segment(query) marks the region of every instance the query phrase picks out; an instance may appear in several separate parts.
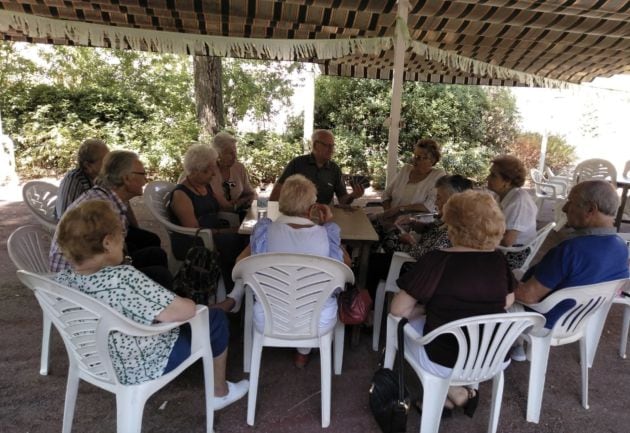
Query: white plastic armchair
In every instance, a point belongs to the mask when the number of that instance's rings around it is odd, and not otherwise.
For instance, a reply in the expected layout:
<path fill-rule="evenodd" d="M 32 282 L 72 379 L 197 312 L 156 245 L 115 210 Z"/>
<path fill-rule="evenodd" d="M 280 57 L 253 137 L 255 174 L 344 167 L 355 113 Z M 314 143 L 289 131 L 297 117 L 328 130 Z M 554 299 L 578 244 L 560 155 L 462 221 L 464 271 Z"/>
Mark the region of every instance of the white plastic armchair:
<path fill-rule="evenodd" d="M 38 225 L 27 225 L 16 229 L 9 237 L 7 243 L 7 247 L 10 258 L 18 270 L 24 270 L 40 274 L 50 274 L 48 262 L 48 255 L 51 243 L 51 235 L 49 231 L 43 227 Z M 40 359 L 40 375 L 48 375 L 50 365 L 49 361 L 50 357 L 50 342 L 52 334 L 52 324 L 50 319 L 43 310 L 42 319 L 43 328 L 42 333 L 42 347 Z"/>
<path fill-rule="evenodd" d="M 617 173 L 616 169 L 612 163 L 606 160 L 597 158 L 595 159 L 590 159 L 580 162 L 576 167 L 573 174 L 573 185 L 588 180 L 606 180 L 616 187 Z"/>
<path fill-rule="evenodd" d="M 530 169 L 530 175 L 535 188 L 536 202 L 539 214 L 543 207 L 545 200 L 550 200 L 555 202 L 557 200 L 565 199 L 568 191 L 568 185 L 564 182 L 558 182 L 545 179 L 542 173 L 537 169 Z"/>
<path fill-rule="evenodd" d="M 569 302 L 575 304 L 557 318 L 550 330 L 546 328 L 537 333 L 533 332 L 526 335 L 526 339 L 531 343 L 527 351 L 528 357 L 531 361 L 527 410 L 527 421 L 537 423 L 539 422 L 546 373 L 550 347 L 563 345 L 579 341 L 582 384 L 582 406 L 588 410 L 588 369 L 592 366 L 605 320 L 611 305 L 612 301 L 626 280 L 616 280 L 603 283 L 561 289 L 552 293 L 540 303 L 527 305 L 530 309 L 543 314 L 547 313 L 554 308 L 561 302 L 565 303 Z"/>
<path fill-rule="evenodd" d="M 199 390 L 205 397 L 206 421 L 206 432 L 212 432 L 214 416 L 213 403 L 214 380 L 213 375 L 213 363 L 210 341 L 207 307 L 198 305 L 196 315 L 188 321 L 150 325 L 142 325 L 128 319 L 108 306 L 89 296 L 36 274 L 24 271 L 18 271 L 18 278 L 33 291 L 41 307 L 49 316 L 62 337 L 68 354 L 69 364 L 62 432 L 67 433 L 71 431 L 78 388 L 81 379 L 116 395 L 117 421 L 117 433 L 140 433 L 144 406 L 149 397 L 176 378 L 183 371 L 199 359 L 203 359 L 204 381 L 204 388 Z M 150 336 L 166 332 L 185 323 L 189 323 L 192 331 L 191 355 L 174 370 L 156 379 L 136 385 L 127 385 L 121 384 L 114 370 L 108 348 L 108 337 L 112 330 L 135 336 Z"/>
<path fill-rule="evenodd" d="M 424 336 L 419 335 L 410 325 L 404 326 L 405 338 L 404 357 L 421 380 L 424 391 L 420 433 L 438 433 L 443 406 L 450 386 L 474 385 L 489 380 L 493 381 L 492 401 L 487 433 L 496 433 L 501 406 L 504 382 L 503 372 L 507 365 L 506 357 L 516 339 L 525 331 L 542 328 L 545 321 L 544 317 L 537 313 L 504 313 L 476 316 L 451 322 L 436 329 Z M 426 345 L 439 336 L 451 333 L 457 340 L 459 349 L 456 362 L 449 377 L 438 377 L 424 370 L 418 361 L 420 347 Z M 401 318 L 388 314 L 387 337 L 384 368 L 392 368 L 397 350 L 397 325 Z"/>
<path fill-rule="evenodd" d="M 552 182 L 559 183 L 563 183 L 565 186 L 565 191 L 568 192 L 572 182 L 572 177 L 570 176 L 565 176 L 556 174 L 552 171 L 550 167 L 546 167 L 545 172 L 547 180 Z"/>
<path fill-rule="evenodd" d="M 22 192 L 24 202 L 40 224 L 52 233 L 56 230 L 57 220 L 55 213 L 55 209 L 58 192 L 58 186 L 42 181 L 29 181 L 23 185 Z"/>
<path fill-rule="evenodd" d="M 172 242 L 172 235 L 176 233 L 185 235 L 194 236 L 199 229 L 180 226 L 171 222 L 169 214 L 168 205 L 171 194 L 176 185 L 170 182 L 162 181 L 155 181 L 147 184 L 144 190 L 143 197 L 146 205 L 153 216 L 164 228 Z M 211 250 L 215 249 L 211 229 L 200 229 L 199 235 L 203 242 L 205 247 Z M 227 212 L 219 212 L 218 215 L 220 219 L 227 221 L 230 227 L 238 227 L 239 223 L 238 215 Z M 225 285 L 222 279 L 220 279 L 217 291 L 217 301 L 225 300 Z M 176 265 L 171 270 L 174 274 L 184 261 L 176 258 L 172 252 L 172 262 Z"/>
<path fill-rule="evenodd" d="M 515 247 L 506 247 L 500 246 L 496 248 L 505 254 L 510 253 L 517 253 L 530 248 L 530 252 L 521 266 L 512 270 L 513 273 L 517 280 L 521 279 L 523 275 L 528 269 L 532 261 L 552 229 L 556 226 L 556 222 L 550 222 L 542 228 L 538 230 L 534 239 L 530 243 L 523 246 Z"/>
<path fill-rule="evenodd" d="M 334 338 L 335 373 L 340 375 L 343 352 L 343 341 L 344 325 L 338 321 L 333 330 L 320 335 L 319 327 L 320 315 L 325 303 L 335 290 L 344 288 L 346 283 L 354 283 L 354 276 L 350 268 L 336 260 L 325 257 L 303 254 L 268 253 L 251 256 L 237 263 L 233 271 L 233 279 L 239 284 L 243 284 L 248 292 L 252 292 L 263 309 L 265 320 L 263 332 L 259 332 L 251 323 L 252 309 L 249 304 L 245 313 L 249 320 L 245 327 L 245 335 L 253 333 L 251 348 L 245 347 L 246 357 L 251 358 L 247 419 L 248 425 L 254 425 L 262 350 L 264 346 L 281 347 L 318 347 L 320 352 L 321 376 L 321 406 L 322 428 L 328 427 L 330 423 L 331 403 L 331 347 Z"/>
<path fill-rule="evenodd" d="M 403 264 L 417 261 L 410 255 L 403 252 L 395 252 L 392 258 L 386 280 L 380 280 L 377 286 L 375 297 L 374 308 L 373 330 L 372 343 L 372 348 L 375 352 L 379 350 L 379 345 L 383 313 L 385 306 L 385 299 L 386 293 L 397 293 L 399 289 L 396 282 L 399 277 Z"/>

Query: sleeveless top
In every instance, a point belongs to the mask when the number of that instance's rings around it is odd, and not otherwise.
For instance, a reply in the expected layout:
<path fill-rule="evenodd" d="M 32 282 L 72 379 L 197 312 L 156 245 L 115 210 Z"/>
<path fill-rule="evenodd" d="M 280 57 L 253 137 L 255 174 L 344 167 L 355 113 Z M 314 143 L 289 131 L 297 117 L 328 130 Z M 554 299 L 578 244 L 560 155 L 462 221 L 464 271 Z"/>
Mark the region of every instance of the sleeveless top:
<path fill-rule="evenodd" d="M 221 226 L 217 214 L 219 212 L 220 208 L 219 204 L 215 197 L 210 184 L 206 185 L 207 193 L 202 196 L 197 194 L 183 184 L 178 184 L 173 190 L 172 194 L 176 191 L 181 191 L 186 194 L 192 203 L 195 216 L 201 228 L 217 228 Z M 171 209 L 171 218 L 174 223 L 181 225 L 176 215 L 172 210 L 172 200 L 169 204 L 169 209 Z"/>

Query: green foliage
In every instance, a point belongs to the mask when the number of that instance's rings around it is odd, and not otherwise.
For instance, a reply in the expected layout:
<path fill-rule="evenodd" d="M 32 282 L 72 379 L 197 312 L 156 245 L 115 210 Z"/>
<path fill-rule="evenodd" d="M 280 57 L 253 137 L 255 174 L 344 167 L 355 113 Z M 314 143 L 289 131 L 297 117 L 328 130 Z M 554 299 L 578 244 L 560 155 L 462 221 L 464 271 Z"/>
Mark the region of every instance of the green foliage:
<path fill-rule="evenodd" d="M 421 138 L 432 138 L 442 144 L 444 156 L 442 166 L 449 172 L 463 174 L 480 181 L 485 178 L 491 156 L 502 152 L 510 146 L 518 132 L 517 124 L 518 116 L 514 98 L 507 89 L 488 89 L 474 86 L 438 85 L 409 82 L 404 85 L 401 113 L 401 126 L 399 142 L 399 161 L 408 161 L 416 141 Z M 321 76 L 316 81 L 315 127 L 334 129 L 338 145 L 335 158 L 346 171 L 370 174 L 377 184 L 384 184 L 387 154 L 388 130 L 384 125 L 390 111 L 390 82 L 374 80 L 361 80 Z"/>
<path fill-rule="evenodd" d="M 239 152 L 239 160 L 247 167 L 252 185 L 264 185 L 275 182 L 276 179 L 281 173 L 291 159 L 302 154 L 302 147 L 301 142 L 288 142 L 285 137 L 272 132 L 263 131 L 258 133 L 248 133 L 240 137 L 238 150 Z"/>
<path fill-rule="evenodd" d="M 549 167 L 555 172 L 562 172 L 575 161 L 576 157 L 575 151 L 575 147 L 567 143 L 566 139 L 562 136 L 550 134 L 548 138 L 545 160 L 545 166 Z M 524 132 L 518 136 L 513 145 L 508 148 L 508 152 L 516 156 L 523 161 L 527 169 L 538 167 L 542 138 L 541 134 L 533 132 Z"/>

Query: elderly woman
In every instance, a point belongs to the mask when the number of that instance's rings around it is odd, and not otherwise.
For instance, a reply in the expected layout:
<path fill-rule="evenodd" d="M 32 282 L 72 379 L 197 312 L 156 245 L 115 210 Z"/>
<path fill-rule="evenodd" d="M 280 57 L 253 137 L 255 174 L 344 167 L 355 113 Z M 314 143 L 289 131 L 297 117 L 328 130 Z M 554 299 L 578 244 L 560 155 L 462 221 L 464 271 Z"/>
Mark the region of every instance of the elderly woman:
<path fill-rule="evenodd" d="M 442 169 L 434 167 L 441 157 L 439 146 L 434 140 L 422 139 L 415 144 L 412 164 L 405 164 L 383 193 L 383 206 L 385 211 L 380 218 L 387 219 L 406 213 L 421 212 L 435 212 L 435 182 L 442 176 L 446 174 Z"/>
<path fill-rule="evenodd" d="M 444 206 L 443 220 L 447 227 L 447 231 L 453 247 L 431 251 L 421 257 L 412 270 L 400 278 L 397 283 L 401 290 L 393 299 L 391 313 L 397 316 L 406 317 L 420 334 L 426 334 L 449 322 L 477 315 L 501 313 L 514 301 L 513 291 L 517 284 L 502 253 L 495 250 L 504 234 L 505 226 L 503 215 L 496 202 L 488 193 L 472 190 L 453 195 Z M 454 337 L 449 335 L 439 337 L 427 345 L 417 349 L 418 362 L 433 374 L 442 377 L 447 377 L 455 363 L 459 348 Z M 464 407 L 465 413 L 472 418 L 478 401 L 478 390 L 461 387 L 451 387 L 445 404 L 446 412 L 455 407 Z"/>
<path fill-rule="evenodd" d="M 400 243 L 412 246 L 408 250 L 409 254 L 417 260 L 428 252 L 437 249 L 450 247 L 451 243 L 448 237 L 446 226 L 442 220 L 444 206 L 451 196 L 457 193 L 472 189 L 473 185 L 471 180 L 459 175 L 445 175 L 438 179 L 435 185 L 436 195 L 436 206 L 438 210 L 438 217 L 436 221 L 429 223 L 425 223 L 417 221 L 406 215 L 400 217 L 396 222 L 399 225 L 408 225 L 412 231 L 409 233 L 404 233 L 400 235 Z"/>
<path fill-rule="evenodd" d="M 502 246 L 517 246 L 526 245 L 536 237 L 536 224 L 537 206 L 529 193 L 521 188 L 526 180 L 526 170 L 522 162 L 517 158 L 511 155 L 503 155 L 493 159 L 487 182 L 488 188 L 499 196 L 500 206 L 504 214 L 506 223 L 506 230 L 501 241 Z M 526 249 L 521 253 L 508 255 L 508 260 L 512 268 L 519 268 L 528 255 L 530 249 Z"/>
<path fill-rule="evenodd" d="M 333 214 L 327 205 L 316 203 L 317 195 L 317 190 L 314 184 L 302 175 L 292 175 L 284 182 L 279 199 L 279 209 L 281 214 L 274 222 L 266 218 L 259 221 L 254 228 L 251 236 L 250 245 L 241 253 L 238 260 L 254 254 L 273 252 L 310 254 L 328 257 L 338 260 L 350 265 L 351 261 L 348 255 L 340 243 L 340 228 L 334 223 L 330 222 Z M 320 331 L 325 332 L 335 326 L 337 315 L 337 303 L 336 296 L 332 296 L 322 310 L 320 321 Z M 306 349 L 299 348 L 295 356 L 295 364 L 298 368 L 302 368 L 307 364 L 310 348 Z M 257 328 L 262 330 L 264 326 L 264 313 L 260 304 L 254 303 L 254 323 Z M 315 214 L 320 224 L 316 224 L 309 218 Z"/>
<path fill-rule="evenodd" d="M 211 185 L 211 181 L 218 169 L 216 164 L 217 154 L 215 150 L 207 146 L 199 144 L 192 144 L 184 156 L 183 166 L 187 174 L 181 183 L 176 186 L 172 193 L 170 204 L 173 222 L 184 227 L 197 228 L 206 228 L 212 231 L 216 247 L 220 254 L 219 259 L 226 288 L 230 291 L 233 286 L 231 272 L 237 256 L 247 244 L 247 238 L 236 233 L 237 228 L 231 228 L 217 216 L 221 206 L 217 198 L 221 192 L 214 191 Z M 173 251 L 176 258 L 183 258 L 191 244 L 190 236 L 173 236 Z"/>
<path fill-rule="evenodd" d="M 122 265 L 124 236 L 121 221 L 109 202 L 98 200 L 90 200 L 82 203 L 66 212 L 58 226 L 58 243 L 64 255 L 71 263 L 71 269 L 63 271 L 55 277 L 58 282 L 76 289 L 102 302 L 131 320 L 144 325 L 149 325 L 155 322 L 173 322 L 187 320 L 195 315 L 195 306 L 192 301 L 177 296 L 144 275 L 133 267 Z M 109 337 L 110 354 L 113 366 L 121 383 L 128 385 L 139 384 L 159 377 L 173 370 L 191 354 L 191 331 L 188 324 L 164 333 L 148 337 L 127 335 L 120 332 L 113 332 Z M 214 409 L 218 410 L 238 400 L 248 392 L 248 380 L 232 383 L 225 380 L 229 327 L 224 313 L 217 309 L 210 309 L 210 341 L 214 358 Z"/>
<path fill-rule="evenodd" d="M 247 211 L 256 195 L 256 193 L 250 185 L 247 172 L 243 164 L 237 161 L 236 138 L 226 132 L 219 132 L 213 139 L 212 146 L 218 152 L 217 164 L 218 168 L 217 175 L 212 178 L 211 183 L 213 190 L 217 192 L 216 197 L 219 203 L 221 210 L 225 211 L 238 213 L 242 221 Z"/>

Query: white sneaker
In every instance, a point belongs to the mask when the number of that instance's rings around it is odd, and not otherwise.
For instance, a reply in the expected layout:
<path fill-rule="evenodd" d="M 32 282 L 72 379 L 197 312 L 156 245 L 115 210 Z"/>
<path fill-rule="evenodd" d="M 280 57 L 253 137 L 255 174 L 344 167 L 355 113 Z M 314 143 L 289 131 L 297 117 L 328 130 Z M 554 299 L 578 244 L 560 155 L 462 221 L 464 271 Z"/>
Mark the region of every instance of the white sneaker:
<path fill-rule="evenodd" d="M 518 345 L 513 347 L 512 348 L 510 354 L 511 359 L 518 362 L 522 362 L 527 360 L 526 354 L 523 345 Z"/>
<path fill-rule="evenodd" d="M 244 285 L 240 282 L 236 282 L 231 292 L 226 296 L 234 300 L 235 304 L 230 311 L 231 313 L 235 313 L 239 311 L 241 306 L 242 301 L 244 297 L 245 293 Z"/>
<path fill-rule="evenodd" d="M 241 380 L 239 383 L 226 382 L 228 387 L 228 392 L 226 395 L 219 397 L 215 396 L 213 402 L 213 406 L 215 411 L 222 409 L 231 404 L 237 401 L 247 394 L 249 386 L 249 380 Z"/>

